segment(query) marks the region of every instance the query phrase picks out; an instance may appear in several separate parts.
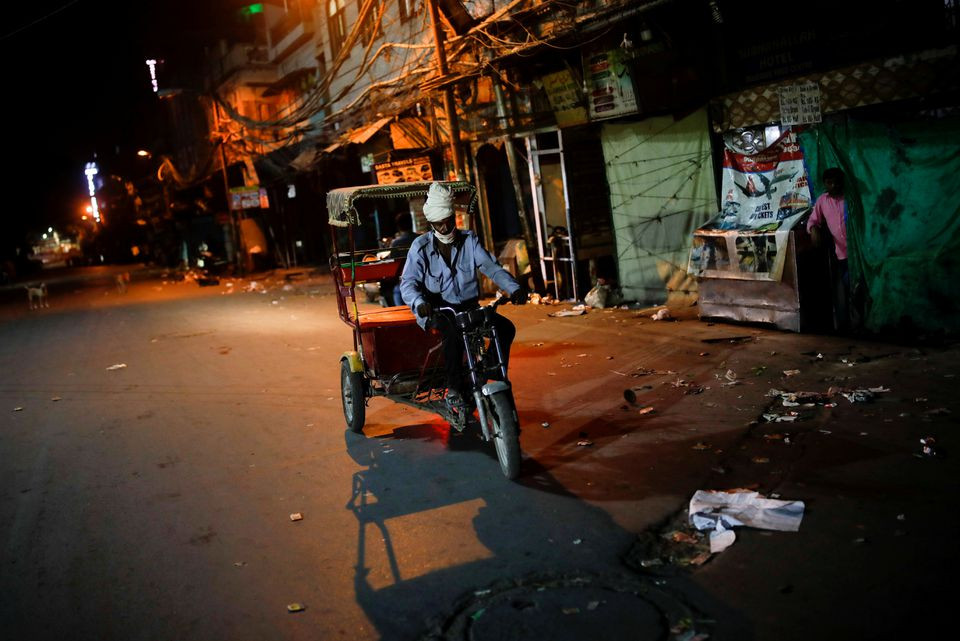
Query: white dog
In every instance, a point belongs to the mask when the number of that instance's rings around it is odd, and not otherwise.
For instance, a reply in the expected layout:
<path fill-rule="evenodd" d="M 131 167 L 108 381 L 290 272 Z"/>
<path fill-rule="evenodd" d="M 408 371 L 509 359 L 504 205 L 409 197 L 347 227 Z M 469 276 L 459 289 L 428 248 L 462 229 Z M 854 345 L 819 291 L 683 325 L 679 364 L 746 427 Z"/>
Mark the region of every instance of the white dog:
<path fill-rule="evenodd" d="M 46 308 L 49 307 L 48 300 L 48 295 L 47 288 L 45 283 L 41 283 L 31 285 L 24 287 L 27 291 L 29 309 L 32 310 L 42 307 Z"/>

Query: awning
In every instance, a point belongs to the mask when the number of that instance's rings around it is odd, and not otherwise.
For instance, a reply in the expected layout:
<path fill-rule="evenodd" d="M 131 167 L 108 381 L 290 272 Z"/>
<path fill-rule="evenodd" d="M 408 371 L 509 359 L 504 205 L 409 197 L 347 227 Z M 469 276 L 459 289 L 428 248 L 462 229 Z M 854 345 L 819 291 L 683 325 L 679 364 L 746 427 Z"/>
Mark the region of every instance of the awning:
<path fill-rule="evenodd" d="M 288 164 L 294 169 L 299 172 L 304 172 L 312 170 L 322 153 L 320 150 L 315 147 L 310 147 L 299 154 Z"/>
<path fill-rule="evenodd" d="M 348 142 L 355 144 L 361 144 L 365 143 L 382 128 L 394 118 L 391 115 L 380 119 L 364 127 L 353 130 L 347 136 Z"/>
<path fill-rule="evenodd" d="M 254 164 L 261 185 L 268 185 L 289 180 L 293 174 L 292 163 L 298 156 L 299 144 L 293 144 L 254 158 Z"/>
<path fill-rule="evenodd" d="M 323 149 L 322 153 L 327 154 L 331 153 L 343 146 L 350 144 L 364 144 L 386 125 L 393 120 L 393 116 L 387 116 L 362 127 L 349 131 L 339 139 Z"/>
<path fill-rule="evenodd" d="M 427 149 L 432 147 L 432 136 L 429 125 L 423 118 L 399 118 L 390 128 L 392 143 L 395 150 L 404 149 Z"/>

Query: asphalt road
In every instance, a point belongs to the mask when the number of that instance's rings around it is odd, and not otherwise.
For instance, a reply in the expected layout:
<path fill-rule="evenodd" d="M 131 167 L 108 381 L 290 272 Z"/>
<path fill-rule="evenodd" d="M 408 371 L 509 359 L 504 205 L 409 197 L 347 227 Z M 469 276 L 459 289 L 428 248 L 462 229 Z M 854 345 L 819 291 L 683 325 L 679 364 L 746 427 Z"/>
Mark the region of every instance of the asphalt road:
<path fill-rule="evenodd" d="M 500 474 L 493 450 L 472 439 L 449 442 L 446 425 L 438 418 L 378 398 L 371 403 L 365 436 L 346 433 L 340 407 L 338 359 L 352 343 L 348 329 L 337 319 L 331 285 L 326 280 L 267 283 L 268 293 L 236 291 L 250 284 L 202 288 L 191 282 L 136 279 L 123 295 L 101 279 L 79 284 L 51 284 L 51 308 L 32 312 L 15 300 L 8 302 L 0 329 L 0 546 L 0 629 L 2 638 L 57 639 L 414 639 L 460 595 L 506 577 L 545 571 L 622 571 L 618 558 L 634 536 L 607 513 L 578 498 L 533 460 L 525 461 L 525 482 L 509 483 Z M 523 395 L 551 396 L 519 382 Z M 306 606 L 299 614 L 287 612 L 293 602 Z"/>
<path fill-rule="evenodd" d="M 229 281 L 210 287 L 138 270 L 125 293 L 113 287 L 114 269 L 49 273 L 50 308 L 29 311 L 24 293 L 12 287 L 0 296 L 0 640 L 455 639 L 690 639 L 705 631 L 714 639 L 904 638 L 950 629 L 950 588 L 960 562 L 955 546 L 957 479 L 957 345 L 902 346 L 697 321 L 694 308 L 682 322 L 657 322 L 634 310 L 594 310 L 585 316 L 550 318 L 545 307 L 501 308 L 519 327 L 510 363 L 525 453 L 518 483 L 503 479 L 492 449 L 471 438 L 450 438 L 441 419 L 382 399 L 371 400 L 364 435 L 346 432 L 340 406 L 338 360 L 353 341 L 338 317 L 330 279 L 305 273 Z M 684 509 L 695 490 L 741 487 L 808 503 L 799 533 L 738 529 L 736 544 L 722 554 L 708 555 L 705 536 L 689 530 Z M 785 406 L 770 388 L 828 394 L 835 401 Z M 830 387 L 884 389 L 873 402 L 851 403 Z M 936 434 L 939 457 L 920 457 L 918 439 Z M 635 392 L 635 404 L 624 401 L 625 387 Z"/>

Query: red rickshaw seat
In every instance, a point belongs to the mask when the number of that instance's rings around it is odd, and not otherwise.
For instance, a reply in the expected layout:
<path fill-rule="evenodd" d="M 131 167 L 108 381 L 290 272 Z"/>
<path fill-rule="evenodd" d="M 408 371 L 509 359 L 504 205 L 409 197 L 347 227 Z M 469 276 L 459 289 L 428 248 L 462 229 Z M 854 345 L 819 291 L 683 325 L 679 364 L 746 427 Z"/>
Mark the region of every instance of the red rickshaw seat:
<path fill-rule="evenodd" d="M 367 311 L 360 311 L 359 316 L 359 337 L 362 345 L 364 364 L 382 378 L 422 368 L 431 352 L 439 345 L 441 338 L 438 330 L 432 329 L 425 332 L 417 325 L 415 316 L 408 306 L 399 306 Z M 439 366 L 442 362 L 441 357 L 438 353 L 434 358 L 434 365 Z"/>

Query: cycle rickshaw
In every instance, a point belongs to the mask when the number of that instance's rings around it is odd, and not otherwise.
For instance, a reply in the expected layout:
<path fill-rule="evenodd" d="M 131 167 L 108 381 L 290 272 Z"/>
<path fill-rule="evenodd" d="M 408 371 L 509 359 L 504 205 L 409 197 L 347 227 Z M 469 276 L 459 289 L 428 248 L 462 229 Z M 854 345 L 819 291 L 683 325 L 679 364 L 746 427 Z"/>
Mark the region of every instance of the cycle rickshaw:
<path fill-rule="evenodd" d="M 438 414 L 459 432 L 478 424 L 482 439 L 493 442 L 502 472 L 510 479 L 518 477 L 520 464 L 519 423 L 501 344 L 491 320 L 496 307 L 508 299 L 500 297 L 490 304 L 458 313 L 450 308 L 441 308 L 436 312 L 451 314 L 465 342 L 467 405 L 453 408 L 446 403 L 441 336 L 438 331 L 420 329 L 411 308 L 404 306 L 360 310 L 355 289 L 365 283 L 399 279 L 405 260 L 405 252 L 357 249 L 357 237 L 362 221 L 370 218 L 372 209 L 388 200 L 408 202 L 427 196 L 431 181 L 381 185 L 369 185 L 334 189 L 327 193 L 328 218 L 334 249 L 330 264 L 336 289 L 339 316 L 353 331 L 353 348 L 340 358 L 343 412 L 348 428 L 355 432 L 362 432 L 368 399 L 379 396 Z M 454 191 L 462 211 L 470 212 L 476 203 L 476 190 L 470 183 L 459 181 L 443 182 Z M 343 231 L 348 246 L 344 252 L 341 248 Z"/>

